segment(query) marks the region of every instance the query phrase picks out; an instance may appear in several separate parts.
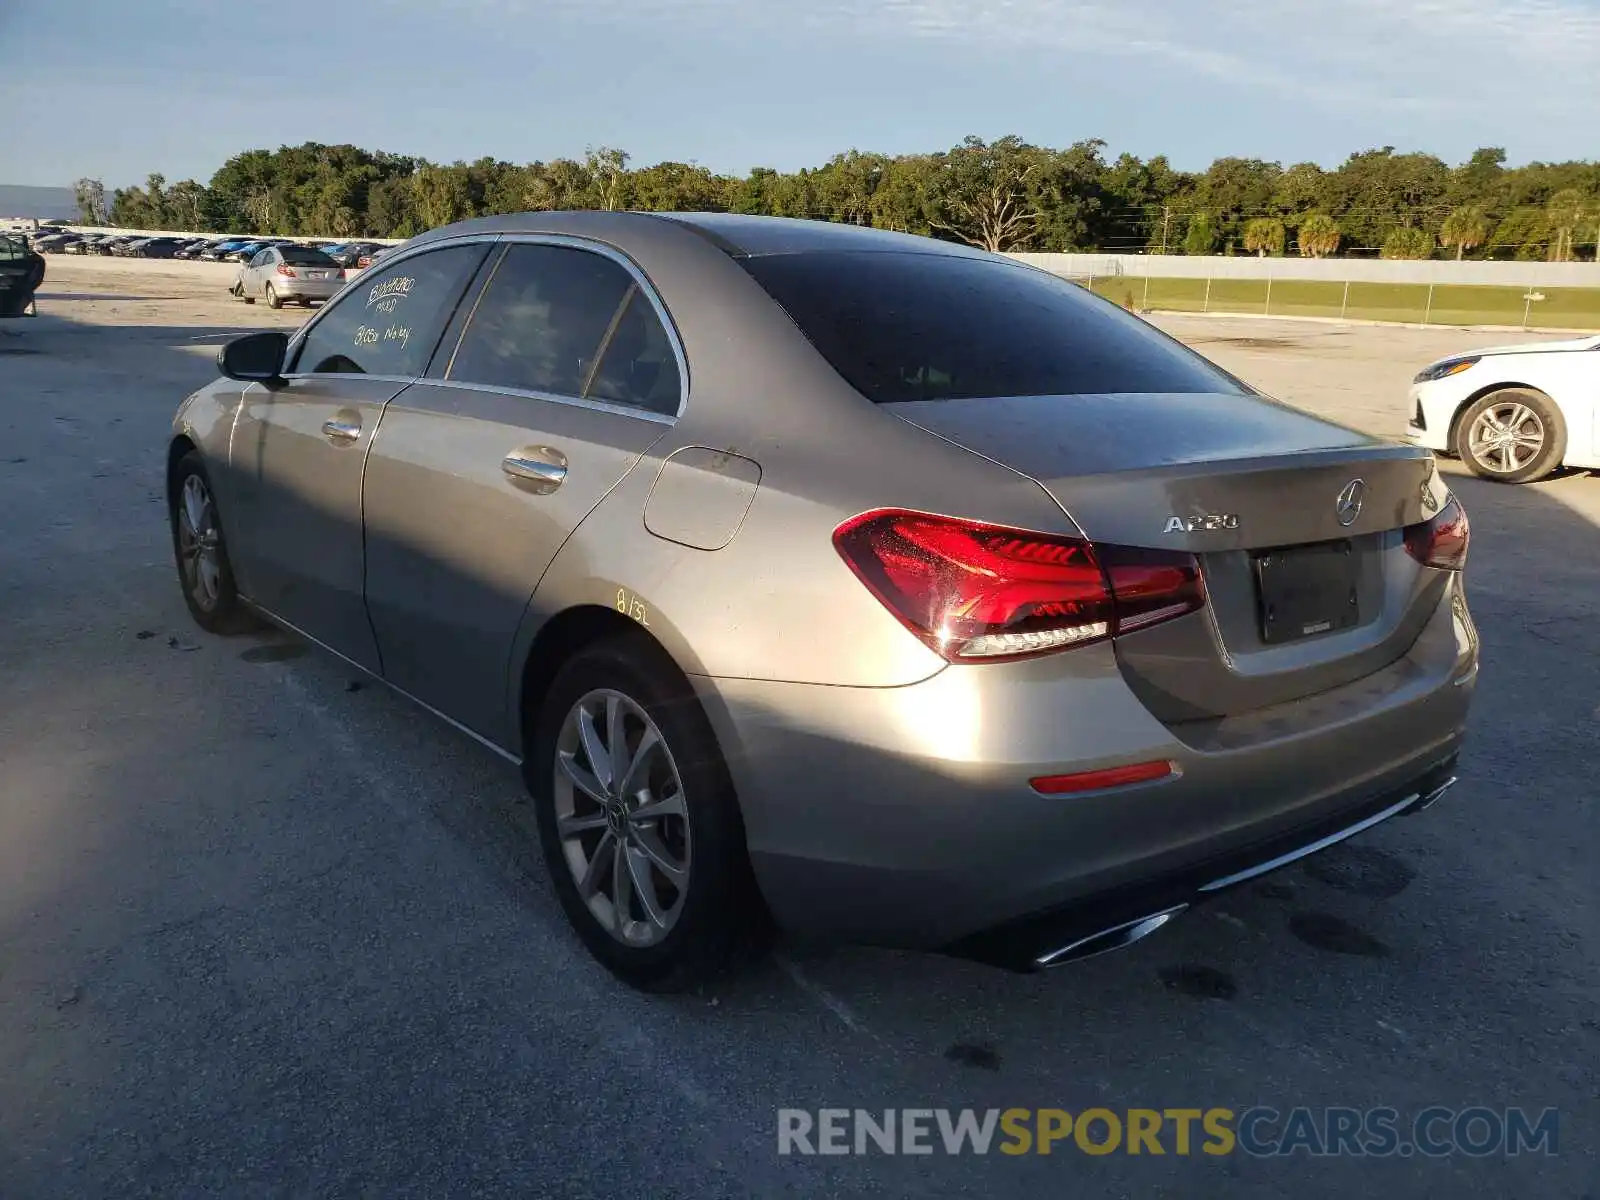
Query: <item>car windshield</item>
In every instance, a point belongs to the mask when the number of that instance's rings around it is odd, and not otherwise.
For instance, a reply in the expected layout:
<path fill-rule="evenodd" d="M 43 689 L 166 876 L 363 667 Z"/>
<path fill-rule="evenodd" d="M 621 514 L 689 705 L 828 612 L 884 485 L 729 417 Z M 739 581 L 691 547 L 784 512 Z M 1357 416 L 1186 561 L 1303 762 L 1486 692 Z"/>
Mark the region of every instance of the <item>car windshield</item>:
<path fill-rule="evenodd" d="M 278 252 L 287 265 L 337 268 L 337 264 L 328 255 L 317 249 L 305 247 L 281 247 Z"/>
<path fill-rule="evenodd" d="M 0 234 L 0 261 L 14 261 L 28 258 L 28 250 L 21 240 Z"/>
<path fill-rule="evenodd" d="M 748 257 L 736 260 L 788 313 L 805 336 L 842 377 L 871 401 L 885 403 L 1012 396 L 1112 393 L 1238 393 L 1243 389 L 1230 376 L 1146 323 L 1075 284 L 1036 269 L 994 260 L 942 254 L 856 251 L 796 253 Z"/>

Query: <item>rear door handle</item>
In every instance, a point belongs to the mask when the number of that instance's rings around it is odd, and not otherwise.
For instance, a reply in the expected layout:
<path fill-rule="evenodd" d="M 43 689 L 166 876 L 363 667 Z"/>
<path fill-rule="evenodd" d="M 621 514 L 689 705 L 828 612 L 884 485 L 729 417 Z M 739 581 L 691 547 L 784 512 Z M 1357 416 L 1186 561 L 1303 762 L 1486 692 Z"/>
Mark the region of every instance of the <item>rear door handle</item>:
<path fill-rule="evenodd" d="M 322 429 L 324 433 L 330 440 L 341 443 L 347 443 L 357 440 L 361 433 L 361 427 L 359 423 L 353 423 L 336 419 L 329 419 L 323 423 Z"/>
<path fill-rule="evenodd" d="M 506 475 L 536 494 L 548 494 L 556 490 L 564 480 L 567 472 L 567 458 L 559 451 L 546 445 L 515 449 L 503 459 L 501 466 Z"/>

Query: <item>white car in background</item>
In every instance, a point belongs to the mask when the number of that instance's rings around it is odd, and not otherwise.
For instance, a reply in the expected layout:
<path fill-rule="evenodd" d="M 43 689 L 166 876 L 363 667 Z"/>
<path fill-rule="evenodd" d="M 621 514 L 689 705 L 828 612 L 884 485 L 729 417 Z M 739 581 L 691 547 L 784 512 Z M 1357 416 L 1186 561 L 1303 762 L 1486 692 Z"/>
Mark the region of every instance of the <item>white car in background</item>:
<path fill-rule="evenodd" d="M 1525 483 L 1543 478 L 1561 466 L 1600 469 L 1600 335 L 1575 339 L 1495 347 L 1437 360 L 1416 375 L 1410 393 L 1409 441 L 1439 452 L 1457 455 L 1477 475 L 1500 482 Z"/>

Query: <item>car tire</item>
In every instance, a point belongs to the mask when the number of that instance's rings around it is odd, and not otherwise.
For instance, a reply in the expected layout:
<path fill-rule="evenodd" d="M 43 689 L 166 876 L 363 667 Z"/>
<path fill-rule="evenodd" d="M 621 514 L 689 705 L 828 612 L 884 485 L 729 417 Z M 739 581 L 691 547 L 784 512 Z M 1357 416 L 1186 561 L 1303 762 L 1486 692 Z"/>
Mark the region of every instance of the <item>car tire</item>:
<path fill-rule="evenodd" d="M 1469 406 L 1457 421 L 1454 439 L 1455 454 L 1477 475 L 1488 480 L 1513 484 L 1529 483 L 1545 478 L 1561 465 L 1566 450 L 1567 432 L 1559 409 L 1545 393 L 1525 388 L 1505 388 L 1488 393 Z"/>
<path fill-rule="evenodd" d="M 199 453 L 192 450 L 182 457 L 174 473 L 169 500 L 169 517 L 176 565 L 185 603 L 197 624 L 208 632 L 219 634 L 243 633 L 260 627 L 261 623 L 245 605 L 237 589 L 211 483 Z"/>
<path fill-rule="evenodd" d="M 270 282 L 264 286 L 264 296 L 270 309 L 278 310 L 283 307 L 283 302 Z"/>
<path fill-rule="evenodd" d="M 717 978 L 766 947 L 771 925 L 751 871 L 737 797 L 711 728 L 689 686 L 659 648 L 645 637 L 624 635 L 592 644 L 561 666 L 531 721 L 524 772 L 551 881 L 569 920 L 591 954 L 624 983 L 649 992 L 680 992 Z M 655 748 L 623 775 L 634 782 L 614 789 L 608 747 L 619 728 L 627 763 L 649 739 Z M 587 713 L 592 741 L 586 741 L 580 712 Z M 585 745 L 602 750 L 597 768 Z"/>

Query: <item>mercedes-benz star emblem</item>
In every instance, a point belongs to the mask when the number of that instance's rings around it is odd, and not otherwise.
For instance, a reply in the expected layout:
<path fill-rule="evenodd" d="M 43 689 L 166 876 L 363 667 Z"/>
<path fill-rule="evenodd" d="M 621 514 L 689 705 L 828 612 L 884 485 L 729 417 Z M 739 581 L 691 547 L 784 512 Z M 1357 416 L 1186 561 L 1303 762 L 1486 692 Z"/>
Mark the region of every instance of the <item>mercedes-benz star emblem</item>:
<path fill-rule="evenodd" d="M 1337 519 L 1340 526 L 1347 527 L 1354 523 L 1361 513 L 1364 503 L 1367 488 L 1364 480 L 1358 478 L 1349 482 L 1338 495 L 1335 505 Z"/>

